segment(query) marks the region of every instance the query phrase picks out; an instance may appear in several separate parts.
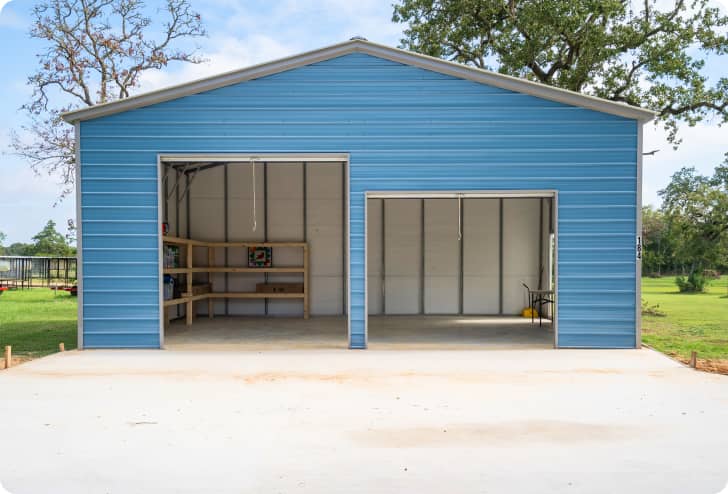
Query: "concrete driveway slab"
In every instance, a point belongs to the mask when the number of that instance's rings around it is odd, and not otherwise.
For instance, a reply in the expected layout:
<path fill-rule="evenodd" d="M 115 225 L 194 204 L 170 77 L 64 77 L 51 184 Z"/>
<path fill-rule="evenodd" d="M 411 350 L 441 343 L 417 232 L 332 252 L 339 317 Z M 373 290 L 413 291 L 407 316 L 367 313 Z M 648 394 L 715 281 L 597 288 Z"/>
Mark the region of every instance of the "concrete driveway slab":
<path fill-rule="evenodd" d="M 59 354 L 0 372 L 0 482 L 13 494 L 48 493 L 339 492 L 463 492 L 718 493 L 728 482 L 728 377 L 693 371 L 651 350 L 533 350 L 501 351 L 378 351 L 306 350 L 247 352 L 152 351 L 78 351 Z"/>

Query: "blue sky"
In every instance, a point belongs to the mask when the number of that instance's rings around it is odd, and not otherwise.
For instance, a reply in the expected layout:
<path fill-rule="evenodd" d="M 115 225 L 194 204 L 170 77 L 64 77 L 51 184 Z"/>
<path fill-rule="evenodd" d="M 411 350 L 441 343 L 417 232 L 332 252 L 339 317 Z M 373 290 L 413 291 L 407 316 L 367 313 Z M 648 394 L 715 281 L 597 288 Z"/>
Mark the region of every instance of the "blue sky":
<path fill-rule="evenodd" d="M 391 0 L 287 0 L 277 1 L 191 0 L 194 6 L 202 15 L 210 36 L 200 41 L 201 52 L 210 61 L 201 65 L 177 65 L 145 77 L 139 91 L 149 90 L 274 59 L 346 40 L 355 35 L 361 35 L 375 42 L 396 46 L 401 36 L 402 26 L 391 23 Z M 27 241 L 40 230 L 48 219 L 53 219 L 63 228 L 67 219 L 75 216 L 74 198 L 70 197 L 55 206 L 59 187 L 53 178 L 35 175 L 24 162 L 9 153 L 9 131 L 23 122 L 18 108 L 29 98 L 30 92 L 24 81 L 32 71 L 40 44 L 28 38 L 28 14 L 35 2 L 28 0 L 0 0 L 0 85 L 3 89 L 3 96 L 0 100 L 0 231 L 7 234 L 8 242 Z M 659 204 L 657 191 L 666 185 L 671 174 L 682 166 L 691 164 L 707 174 L 723 160 L 723 155 L 728 149 L 728 128 L 720 128 L 709 122 L 695 127 L 682 129 L 683 143 L 678 151 L 673 151 L 659 128 L 649 125 L 645 128 L 645 150 L 661 149 L 658 154 L 644 159 L 644 203 Z M 710 71 L 717 74 L 726 72 L 724 64 L 717 64 Z M 722 0 L 724 6 L 728 9 L 728 0 Z"/>

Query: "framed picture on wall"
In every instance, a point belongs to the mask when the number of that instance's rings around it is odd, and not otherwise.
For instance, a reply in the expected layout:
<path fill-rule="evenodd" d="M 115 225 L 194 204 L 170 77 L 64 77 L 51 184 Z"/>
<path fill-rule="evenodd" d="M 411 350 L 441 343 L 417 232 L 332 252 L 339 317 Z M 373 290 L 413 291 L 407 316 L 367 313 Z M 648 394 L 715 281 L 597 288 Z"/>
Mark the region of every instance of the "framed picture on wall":
<path fill-rule="evenodd" d="M 255 268 L 261 268 L 272 267 L 272 247 L 248 247 L 248 267 Z"/>

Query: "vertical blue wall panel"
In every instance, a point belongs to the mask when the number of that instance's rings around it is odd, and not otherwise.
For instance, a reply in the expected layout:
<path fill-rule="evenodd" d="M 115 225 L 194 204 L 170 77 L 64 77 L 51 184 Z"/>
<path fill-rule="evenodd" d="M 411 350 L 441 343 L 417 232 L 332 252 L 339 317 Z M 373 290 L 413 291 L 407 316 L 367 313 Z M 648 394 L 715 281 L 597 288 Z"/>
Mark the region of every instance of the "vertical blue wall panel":
<path fill-rule="evenodd" d="M 635 264 L 637 145 L 638 125 L 636 121 L 496 88 L 362 54 L 351 54 L 278 74 L 118 114 L 81 122 L 81 138 L 85 340 L 86 347 L 159 347 L 158 322 L 151 319 L 158 306 L 136 290 L 151 290 L 158 300 L 158 269 L 146 249 L 157 249 L 157 156 L 161 153 L 350 153 L 350 208 L 351 346 L 364 347 L 365 296 L 364 239 L 365 191 L 399 190 L 557 190 L 559 210 L 559 347 L 633 347 L 635 343 Z"/>

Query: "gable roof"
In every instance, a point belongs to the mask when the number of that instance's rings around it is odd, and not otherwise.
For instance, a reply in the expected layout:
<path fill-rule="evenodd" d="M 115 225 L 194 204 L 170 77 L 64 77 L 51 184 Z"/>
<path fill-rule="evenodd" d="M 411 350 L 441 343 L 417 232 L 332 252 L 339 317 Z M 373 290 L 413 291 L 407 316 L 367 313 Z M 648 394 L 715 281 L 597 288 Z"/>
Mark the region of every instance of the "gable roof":
<path fill-rule="evenodd" d="M 64 121 L 71 123 L 110 115 L 259 78 L 353 53 L 361 53 L 416 67 L 504 89 L 583 108 L 645 122 L 651 120 L 656 115 L 653 111 L 546 85 L 524 79 L 506 75 L 375 43 L 359 38 L 355 38 L 345 42 L 265 63 L 141 94 L 124 99 L 67 112 L 61 115 Z"/>

